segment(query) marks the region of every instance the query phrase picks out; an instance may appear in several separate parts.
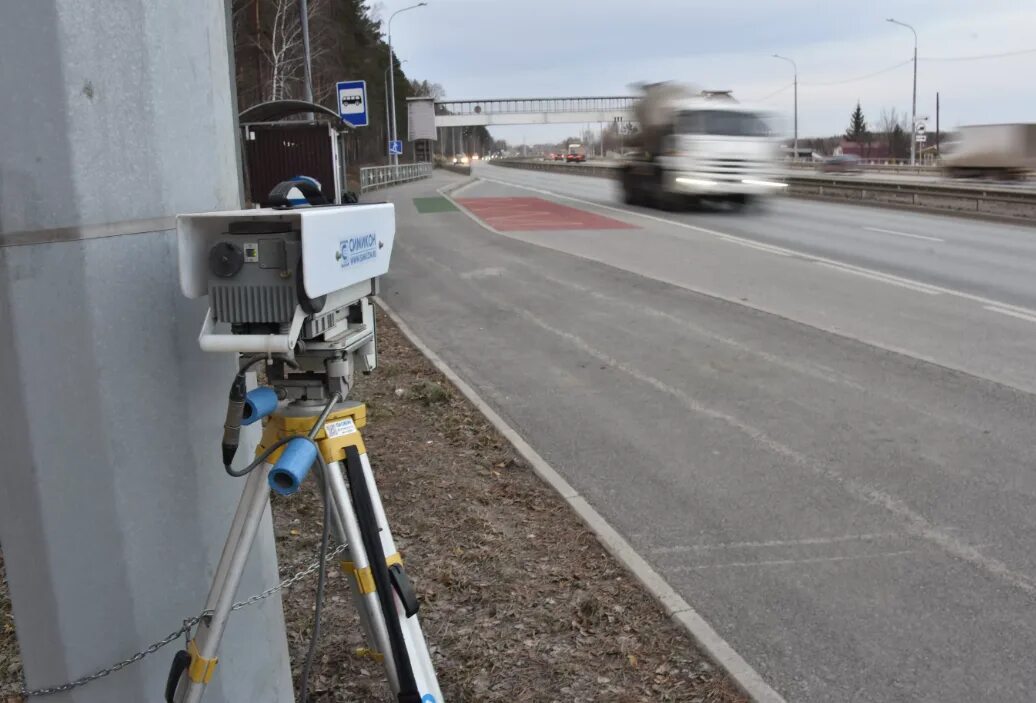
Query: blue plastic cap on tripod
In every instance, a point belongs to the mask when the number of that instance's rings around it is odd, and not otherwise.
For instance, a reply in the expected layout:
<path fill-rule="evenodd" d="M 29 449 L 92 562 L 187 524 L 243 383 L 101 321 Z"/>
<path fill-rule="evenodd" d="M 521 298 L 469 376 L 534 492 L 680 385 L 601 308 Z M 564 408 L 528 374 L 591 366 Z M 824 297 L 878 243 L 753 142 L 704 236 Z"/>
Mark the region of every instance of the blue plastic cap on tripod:
<path fill-rule="evenodd" d="M 282 495 L 290 495 L 298 491 L 300 486 L 316 459 L 316 446 L 311 442 L 302 438 L 296 438 L 289 441 L 268 476 L 268 481 L 271 489 Z"/>
<path fill-rule="evenodd" d="M 278 399 L 276 391 L 272 388 L 263 386 L 250 391 L 246 395 L 241 423 L 243 425 L 249 425 L 271 414 L 277 409 Z"/>

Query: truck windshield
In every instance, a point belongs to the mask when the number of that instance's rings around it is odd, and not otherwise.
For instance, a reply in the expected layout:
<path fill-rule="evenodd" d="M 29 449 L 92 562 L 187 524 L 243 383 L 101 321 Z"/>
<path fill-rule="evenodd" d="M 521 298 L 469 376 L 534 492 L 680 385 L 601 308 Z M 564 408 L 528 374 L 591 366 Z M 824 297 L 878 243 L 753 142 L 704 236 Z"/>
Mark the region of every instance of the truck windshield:
<path fill-rule="evenodd" d="M 769 136 L 771 131 L 765 119 L 759 114 L 726 110 L 694 110 L 680 113 L 677 120 L 676 131 L 681 134 L 701 134 L 723 136 L 747 136 L 754 137 Z"/>

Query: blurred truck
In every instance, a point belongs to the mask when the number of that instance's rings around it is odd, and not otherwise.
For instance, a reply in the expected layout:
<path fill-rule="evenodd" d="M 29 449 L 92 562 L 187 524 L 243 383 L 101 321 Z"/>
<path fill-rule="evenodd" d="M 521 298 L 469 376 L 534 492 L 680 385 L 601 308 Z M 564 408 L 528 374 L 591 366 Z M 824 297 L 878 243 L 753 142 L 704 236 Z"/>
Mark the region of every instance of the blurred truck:
<path fill-rule="evenodd" d="M 785 186 L 775 179 L 779 146 L 767 114 L 737 102 L 728 91 L 702 91 L 675 81 L 643 85 L 643 95 L 635 105 L 635 116 L 641 130 L 634 138 L 635 152 L 622 167 L 622 185 L 626 203 L 680 210 L 702 201 L 726 202 L 739 209 L 759 197 L 773 194 Z"/>
<path fill-rule="evenodd" d="M 581 143 L 573 143 L 568 145 L 565 157 L 565 161 L 569 163 L 576 162 L 586 162 L 586 149 Z"/>
<path fill-rule="evenodd" d="M 981 177 L 1008 180 L 1025 178 L 1030 171 L 1036 169 L 1036 124 L 1019 123 L 964 126 L 960 128 L 955 139 L 943 146 L 940 165 L 944 175 L 955 178 L 968 177 Z"/>

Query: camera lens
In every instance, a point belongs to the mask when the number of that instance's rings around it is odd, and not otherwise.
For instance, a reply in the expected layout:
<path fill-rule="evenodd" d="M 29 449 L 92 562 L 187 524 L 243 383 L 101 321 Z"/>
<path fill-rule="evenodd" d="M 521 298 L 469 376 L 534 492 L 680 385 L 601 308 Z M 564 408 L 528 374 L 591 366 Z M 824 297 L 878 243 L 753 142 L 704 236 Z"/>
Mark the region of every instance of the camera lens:
<path fill-rule="evenodd" d="M 226 278 L 234 277 L 242 268 L 244 263 L 244 255 L 242 251 L 237 245 L 225 241 L 215 244 L 210 251 L 209 258 L 210 269 L 215 276 Z"/>

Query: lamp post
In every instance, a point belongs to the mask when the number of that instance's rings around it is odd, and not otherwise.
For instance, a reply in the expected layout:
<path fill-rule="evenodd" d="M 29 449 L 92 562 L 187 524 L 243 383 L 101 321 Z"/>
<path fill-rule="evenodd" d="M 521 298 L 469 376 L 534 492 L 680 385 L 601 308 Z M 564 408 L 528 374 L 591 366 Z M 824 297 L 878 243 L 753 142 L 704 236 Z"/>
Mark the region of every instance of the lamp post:
<path fill-rule="evenodd" d="M 384 82 L 386 105 L 385 103 L 386 115 L 386 135 L 389 139 L 393 139 L 391 130 L 392 128 L 390 114 L 390 103 L 388 85 L 389 73 L 392 69 L 391 63 L 384 73 Z M 404 60 L 400 62 L 400 67 L 408 61 L 409 60 Z M 389 160 L 391 164 L 391 156 Z"/>
<path fill-rule="evenodd" d="M 896 20 L 889 17 L 886 21 L 910 29 L 914 36 L 913 69 L 913 90 L 912 101 L 911 126 L 910 165 L 915 166 L 916 134 L 916 104 L 917 82 L 917 34 L 915 29 L 910 25 Z"/>
<path fill-rule="evenodd" d="M 798 160 L 798 148 L 797 93 L 797 65 L 793 59 L 773 53 L 773 57 L 789 62 L 793 66 L 794 84 L 794 130 L 793 153 L 793 160 Z"/>
<path fill-rule="evenodd" d="M 388 21 L 387 26 L 388 49 L 389 55 L 389 74 L 390 96 L 392 121 L 391 140 L 397 141 L 395 98 L 394 93 L 394 60 L 392 46 L 391 24 L 394 17 L 402 12 L 426 6 L 427 2 L 419 2 L 417 4 L 398 10 L 391 15 Z M 392 164 L 398 164 L 398 155 L 392 154 Z"/>

